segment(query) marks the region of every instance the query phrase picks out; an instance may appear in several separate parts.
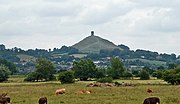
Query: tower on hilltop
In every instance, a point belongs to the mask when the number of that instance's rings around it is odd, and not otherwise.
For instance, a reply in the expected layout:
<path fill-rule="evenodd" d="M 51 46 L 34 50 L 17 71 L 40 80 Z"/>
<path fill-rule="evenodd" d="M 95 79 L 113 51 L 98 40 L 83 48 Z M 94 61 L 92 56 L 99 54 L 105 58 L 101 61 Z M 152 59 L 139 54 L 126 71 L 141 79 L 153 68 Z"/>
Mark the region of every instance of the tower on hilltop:
<path fill-rule="evenodd" d="M 91 36 L 94 36 L 94 31 L 91 31 Z"/>

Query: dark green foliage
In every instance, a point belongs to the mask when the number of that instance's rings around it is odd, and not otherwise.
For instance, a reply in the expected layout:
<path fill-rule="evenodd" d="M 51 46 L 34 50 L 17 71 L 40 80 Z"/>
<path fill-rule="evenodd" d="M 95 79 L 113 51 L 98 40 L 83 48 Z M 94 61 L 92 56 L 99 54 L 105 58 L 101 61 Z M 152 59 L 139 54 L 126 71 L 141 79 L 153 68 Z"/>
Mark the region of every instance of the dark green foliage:
<path fill-rule="evenodd" d="M 11 75 L 12 74 L 13 74 L 17 72 L 17 70 L 15 64 L 13 64 L 13 63 L 8 61 L 4 59 L 0 59 L 0 64 L 6 65 L 5 66 L 9 69 Z"/>
<path fill-rule="evenodd" d="M 127 71 L 125 71 L 123 76 L 127 79 L 131 79 L 133 76 L 133 74 Z"/>
<path fill-rule="evenodd" d="M 2 65 L 0 65 L 0 82 L 6 81 L 7 80 L 10 73 L 8 68 L 6 66 Z"/>
<path fill-rule="evenodd" d="M 34 82 L 37 81 L 41 79 L 40 76 L 40 74 L 36 72 L 31 72 L 33 73 L 29 73 L 27 77 L 23 80 L 26 81 L 30 81 Z M 37 80 L 37 79 L 38 79 L 38 80 Z"/>
<path fill-rule="evenodd" d="M 152 73 L 153 78 L 154 77 L 157 77 L 157 79 L 162 79 L 163 77 L 164 70 L 158 70 Z"/>
<path fill-rule="evenodd" d="M 75 76 L 76 78 L 80 78 L 80 80 L 87 80 L 88 78 L 92 78 L 96 77 L 96 75 L 97 71 L 96 66 L 93 62 L 92 60 L 89 59 L 85 60 L 75 61 L 73 64 L 73 71 L 75 72 Z"/>
<path fill-rule="evenodd" d="M 150 79 L 150 75 L 149 74 L 146 70 L 142 69 L 139 74 L 141 80 L 149 80 Z"/>
<path fill-rule="evenodd" d="M 23 53 L 29 55 L 33 56 L 37 58 L 49 58 L 50 56 L 50 55 L 47 50 L 43 49 L 36 49 L 34 50 L 30 49 L 28 50 Z"/>
<path fill-rule="evenodd" d="M 54 65 L 51 61 L 44 59 L 38 59 L 37 62 L 36 67 L 36 71 L 32 73 L 31 72 L 25 80 L 28 81 L 33 81 L 37 80 L 35 81 L 43 80 L 47 81 L 52 80 L 56 79 L 55 78 L 53 74 L 54 74 L 55 70 L 53 69 L 55 69 Z"/>
<path fill-rule="evenodd" d="M 41 74 L 43 79 L 48 80 L 52 80 L 53 76 L 53 75 L 55 71 L 54 69 L 55 69 L 54 65 L 51 61 L 44 59 L 39 59 L 37 60 L 36 69 L 37 69 L 36 72 Z"/>
<path fill-rule="evenodd" d="M 178 66 L 174 63 L 169 63 L 168 65 L 168 69 L 173 69 L 177 67 Z"/>
<path fill-rule="evenodd" d="M 151 75 L 154 71 L 155 70 L 148 68 L 150 67 L 145 66 L 144 68 L 143 66 L 143 70 L 145 70 Z"/>
<path fill-rule="evenodd" d="M 104 83 L 112 83 L 113 82 L 113 78 L 111 77 L 105 77 L 98 79 L 97 82 Z"/>
<path fill-rule="evenodd" d="M 180 66 L 176 67 L 175 69 L 171 69 L 166 71 L 165 72 L 163 75 L 163 79 L 169 83 L 171 83 L 173 86 L 174 84 L 179 85 L 180 83 Z"/>
<path fill-rule="evenodd" d="M 72 71 L 64 71 L 66 72 L 61 72 L 58 77 L 58 81 L 59 79 L 62 84 L 67 83 L 74 83 L 75 81 L 74 72 Z"/>
<path fill-rule="evenodd" d="M 132 74 L 136 77 L 139 77 L 139 70 L 135 69 L 137 70 L 133 69 L 132 68 L 132 72 L 131 70 Z"/>
<path fill-rule="evenodd" d="M 53 52 L 57 53 L 61 53 L 62 55 L 62 53 L 75 54 L 79 53 L 78 49 L 71 47 L 63 46 L 59 49 L 55 48 L 54 47 Z"/>
<path fill-rule="evenodd" d="M 120 45 L 117 46 L 121 48 L 124 50 L 130 50 L 130 48 L 128 46 L 122 44 Z"/>
<path fill-rule="evenodd" d="M 108 71 L 108 75 L 112 77 L 114 79 L 120 79 L 118 78 L 123 77 L 125 70 L 126 70 L 123 64 L 120 60 L 119 58 L 112 58 L 111 63 L 111 67 L 109 73 Z"/>
<path fill-rule="evenodd" d="M 5 59 L 11 62 L 17 62 L 21 60 L 16 56 L 17 53 L 12 50 L 8 49 L 9 50 L 0 51 L 0 57 L 1 59 Z"/>
<path fill-rule="evenodd" d="M 106 76 L 107 74 L 106 69 L 104 68 L 97 68 L 96 77 L 94 78 L 101 78 Z"/>
<path fill-rule="evenodd" d="M 89 58 L 93 60 L 98 60 L 100 57 L 100 55 L 96 53 L 91 53 L 87 55 L 86 58 Z"/>

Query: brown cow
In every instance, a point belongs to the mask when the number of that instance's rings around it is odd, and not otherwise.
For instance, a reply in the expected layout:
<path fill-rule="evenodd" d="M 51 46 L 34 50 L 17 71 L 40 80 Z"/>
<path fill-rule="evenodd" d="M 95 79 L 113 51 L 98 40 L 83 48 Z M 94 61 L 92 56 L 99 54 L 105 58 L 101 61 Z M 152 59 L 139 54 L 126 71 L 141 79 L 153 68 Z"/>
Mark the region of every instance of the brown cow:
<path fill-rule="evenodd" d="M 149 93 L 153 93 L 153 90 L 149 89 L 147 89 L 148 94 Z"/>
<path fill-rule="evenodd" d="M 160 104 L 160 99 L 157 97 L 148 97 L 150 98 L 146 98 L 143 103 L 144 104 Z"/>
<path fill-rule="evenodd" d="M 0 97 L 4 97 L 8 94 L 6 93 L 2 93 L 1 95 L 0 93 Z"/>
<path fill-rule="evenodd" d="M 75 93 L 75 94 L 79 95 L 80 94 L 91 94 L 93 92 L 90 90 L 81 90 Z"/>
<path fill-rule="evenodd" d="M 64 88 L 60 89 L 59 89 L 55 91 L 55 93 L 56 95 L 63 94 L 66 92 L 66 89 Z"/>
<path fill-rule="evenodd" d="M 47 104 L 47 97 L 41 97 L 39 100 L 39 104 Z"/>
<path fill-rule="evenodd" d="M 2 93 L 4 94 L 0 94 L 0 104 L 10 104 L 10 96 L 7 96 L 7 93 Z"/>

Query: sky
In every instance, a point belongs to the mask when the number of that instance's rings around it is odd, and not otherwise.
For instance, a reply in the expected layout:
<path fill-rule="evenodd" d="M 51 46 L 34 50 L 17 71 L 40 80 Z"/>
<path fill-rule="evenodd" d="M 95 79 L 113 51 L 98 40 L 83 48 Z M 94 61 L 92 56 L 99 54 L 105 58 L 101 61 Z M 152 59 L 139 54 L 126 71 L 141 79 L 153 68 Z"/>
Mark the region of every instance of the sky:
<path fill-rule="evenodd" d="M 60 48 L 64 45 L 67 46 L 71 46 L 88 36 L 89 36 L 91 31 L 95 31 L 95 35 L 99 36 L 112 42 L 117 45 L 123 44 L 128 46 L 132 50 L 140 49 L 153 51 L 154 52 L 172 54 L 180 55 L 180 0 L 0 0 L 0 44 L 4 44 L 6 48 L 10 48 L 17 47 L 25 50 L 38 48 L 41 49 L 47 49 Z"/>

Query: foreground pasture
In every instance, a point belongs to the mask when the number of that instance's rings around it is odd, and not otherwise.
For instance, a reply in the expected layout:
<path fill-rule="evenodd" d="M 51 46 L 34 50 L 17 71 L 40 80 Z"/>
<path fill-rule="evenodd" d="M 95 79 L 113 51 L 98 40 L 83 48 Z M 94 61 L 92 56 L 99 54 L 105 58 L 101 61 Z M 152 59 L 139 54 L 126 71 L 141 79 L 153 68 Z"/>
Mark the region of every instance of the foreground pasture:
<path fill-rule="evenodd" d="M 157 80 L 154 80 L 154 84 L 152 79 L 152 81 L 145 84 L 141 84 L 146 82 L 141 82 L 134 80 L 129 81 L 131 82 L 135 82 L 140 83 L 135 86 L 113 87 L 86 87 L 86 85 L 91 82 L 77 82 L 73 84 L 66 84 L 62 85 L 58 82 L 48 82 L 28 83 L 1 83 L 0 86 L 0 93 L 7 92 L 11 97 L 11 104 L 37 104 L 40 97 L 45 96 L 48 98 L 48 104 L 142 104 L 144 99 L 151 96 L 156 96 L 160 97 L 161 101 L 161 104 L 180 104 L 180 86 L 175 86 L 159 83 L 159 81 L 157 85 Z M 67 92 L 66 94 L 60 95 L 55 95 L 55 91 L 59 88 L 66 88 Z M 83 90 L 90 90 L 94 92 L 90 94 L 79 94 L 81 95 L 74 94 L 78 91 L 85 89 Z M 145 91 L 149 88 L 155 91 L 151 94 L 150 94 Z"/>

